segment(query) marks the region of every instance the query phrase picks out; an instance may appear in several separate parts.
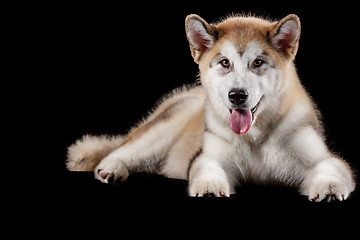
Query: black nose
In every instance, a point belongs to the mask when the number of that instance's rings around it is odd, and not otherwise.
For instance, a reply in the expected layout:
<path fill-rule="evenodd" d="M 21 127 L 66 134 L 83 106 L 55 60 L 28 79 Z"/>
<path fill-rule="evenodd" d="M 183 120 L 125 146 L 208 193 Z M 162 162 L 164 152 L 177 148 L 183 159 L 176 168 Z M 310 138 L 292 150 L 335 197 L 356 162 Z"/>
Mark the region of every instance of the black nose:
<path fill-rule="evenodd" d="M 231 103 L 238 105 L 243 104 L 246 100 L 248 96 L 248 92 L 246 90 L 240 89 L 232 89 L 228 94 L 228 98 Z"/>

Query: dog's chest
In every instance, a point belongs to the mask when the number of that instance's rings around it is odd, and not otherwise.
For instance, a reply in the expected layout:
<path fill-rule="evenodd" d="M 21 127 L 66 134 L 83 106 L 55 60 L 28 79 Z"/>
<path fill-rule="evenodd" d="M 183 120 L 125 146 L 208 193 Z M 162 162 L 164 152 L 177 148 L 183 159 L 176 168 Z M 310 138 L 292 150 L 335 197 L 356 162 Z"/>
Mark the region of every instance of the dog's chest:
<path fill-rule="evenodd" d="M 294 158 L 280 139 L 273 138 L 266 141 L 242 141 L 237 144 L 236 151 L 235 163 L 242 178 L 257 182 L 282 182 L 293 183 L 299 181 L 298 177 L 300 172 L 304 171 L 303 167 Z"/>

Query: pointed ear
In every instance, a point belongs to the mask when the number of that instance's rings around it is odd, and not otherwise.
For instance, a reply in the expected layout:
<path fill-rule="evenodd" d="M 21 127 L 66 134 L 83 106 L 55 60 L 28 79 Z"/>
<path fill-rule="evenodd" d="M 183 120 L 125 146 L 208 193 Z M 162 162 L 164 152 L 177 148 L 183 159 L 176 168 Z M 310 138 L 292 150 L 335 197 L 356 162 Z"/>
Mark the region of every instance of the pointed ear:
<path fill-rule="evenodd" d="M 186 17 L 185 24 L 185 28 L 187 37 L 190 47 L 191 53 L 193 57 L 195 62 L 198 63 L 203 53 L 207 50 L 212 47 L 214 43 L 217 39 L 217 31 L 215 26 L 209 24 L 203 19 L 197 15 L 191 14 Z"/>
<path fill-rule="evenodd" d="M 299 40 L 300 36 L 300 31 L 301 27 L 299 17 L 293 14 L 290 14 L 282 19 L 276 23 L 271 31 L 270 30 L 269 38 L 274 47 L 285 56 L 289 61 L 294 59 L 298 49 Z"/>

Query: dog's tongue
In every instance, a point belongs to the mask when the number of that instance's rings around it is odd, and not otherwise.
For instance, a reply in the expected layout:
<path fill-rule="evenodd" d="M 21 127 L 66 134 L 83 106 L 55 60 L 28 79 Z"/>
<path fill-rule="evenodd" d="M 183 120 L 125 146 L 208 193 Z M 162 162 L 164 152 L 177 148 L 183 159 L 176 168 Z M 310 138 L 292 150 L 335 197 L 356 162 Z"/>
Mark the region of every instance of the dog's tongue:
<path fill-rule="evenodd" d="M 231 129 L 237 134 L 244 134 L 248 131 L 251 126 L 252 122 L 252 115 L 250 110 L 237 109 L 233 109 L 229 121 Z"/>

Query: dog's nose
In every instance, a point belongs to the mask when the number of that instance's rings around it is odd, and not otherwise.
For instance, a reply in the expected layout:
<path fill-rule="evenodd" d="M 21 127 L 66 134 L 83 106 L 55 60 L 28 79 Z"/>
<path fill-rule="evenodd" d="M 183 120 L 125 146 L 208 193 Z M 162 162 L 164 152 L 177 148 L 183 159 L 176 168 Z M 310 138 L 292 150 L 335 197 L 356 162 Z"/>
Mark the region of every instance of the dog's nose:
<path fill-rule="evenodd" d="M 240 89 L 232 89 L 228 94 L 228 98 L 231 103 L 238 105 L 243 104 L 246 100 L 248 96 L 248 92 L 246 90 Z"/>

